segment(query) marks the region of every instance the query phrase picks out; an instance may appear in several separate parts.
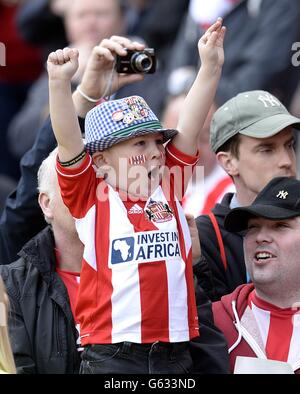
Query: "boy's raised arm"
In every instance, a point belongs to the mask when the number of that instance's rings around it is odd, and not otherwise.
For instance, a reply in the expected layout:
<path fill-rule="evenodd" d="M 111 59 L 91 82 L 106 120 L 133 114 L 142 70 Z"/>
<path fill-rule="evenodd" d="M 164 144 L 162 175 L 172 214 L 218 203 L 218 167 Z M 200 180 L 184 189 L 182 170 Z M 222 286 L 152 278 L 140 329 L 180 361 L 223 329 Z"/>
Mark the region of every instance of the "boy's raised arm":
<path fill-rule="evenodd" d="M 78 121 L 77 116 L 72 98 L 71 85 L 71 79 L 78 67 L 78 49 L 65 48 L 51 53 L 48 58 L 47 65 L 49 80 L 49 93 L 50 115 L 53 129 L 58 145 L 58 155 L 60 160 L 64 162 L 71 160 L 83 150 L 84 146 Z"/>
<path fill-rule="evenodd" d="M 86 113 L 97 104 L 97 99 L 104 95 L 107 90 L 110 79 L 112 75 L 110 93 L 113 93 L 123 86 L 135 82 L 141 81 L 145 76 L 138 74 L 129 75 L 117 74 L 114 68 L 115 55 L 125 56 L 127 52 L 125 48 L 133 50 L 143 50 L 145 45 L 120 36 L 112 36 L 111 38 L 102 40 L 100 44 L 94 47 L 87 64 L 80 86 L 80 90 L 86 96 L 95 100 L 91 101 L 87 100 L 77 89 L 71 97 L 71 89 L 70 80 L 75 73 L 78 67 L 78 50 L 67 48 L 53 52 L 49 55 L 47 64 L 49 79 L 50 113 L 53 130 L 59 146 L 59 158 L 62 162 L 71 160 L 83 151 L 83 143 L 77 119 L 77 115 L 81 117 L 85 117 Z M 76 163 L 77 167 L 81 161 Z"/>
<path fill-rule="evenodd" d="M 224 56 L 223 43 L 226 29 L 222 25 L 222 19 L 220 17 L 206 32 L 200 39 L 198 43 L 198 49 L 201 61 L 201 66 L 194 82 L 186 98 L 179 117 L 177 128 L 179 132 L 173 139 L 173 144 L 181 151 L 190 155 L 195 155 L 197 151 L 199 136 L 210 108 L 213 103 L 224 61 Z"/>

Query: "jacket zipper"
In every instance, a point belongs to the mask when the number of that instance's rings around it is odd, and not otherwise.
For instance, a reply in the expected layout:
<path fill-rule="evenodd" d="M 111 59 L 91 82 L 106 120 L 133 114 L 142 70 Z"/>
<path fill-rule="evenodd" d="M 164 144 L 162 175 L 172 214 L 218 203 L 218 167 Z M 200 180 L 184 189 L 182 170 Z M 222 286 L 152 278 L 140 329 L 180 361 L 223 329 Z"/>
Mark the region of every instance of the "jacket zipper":
<path fill-rule="evenodd" d="M 62 354 L 62 347 L 60 342 L 59 329 L 58 309 L 58 307 L 56 303 L 54 303 L 54 321 L 55 327 L 56 339 L 56 343 L 57 355 L 61 356 Z"/>

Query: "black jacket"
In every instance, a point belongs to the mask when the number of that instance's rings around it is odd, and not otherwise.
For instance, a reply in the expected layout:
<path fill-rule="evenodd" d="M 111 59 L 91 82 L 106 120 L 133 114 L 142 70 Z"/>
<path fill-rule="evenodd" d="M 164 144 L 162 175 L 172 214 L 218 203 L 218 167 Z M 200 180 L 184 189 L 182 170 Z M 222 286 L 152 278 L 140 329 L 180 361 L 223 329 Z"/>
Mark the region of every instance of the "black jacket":
<path fill-rule="evenodd" d="M 225 270 L 223 263 L 221 259 L 220 250 L 216 234 L 211 221 L 207 215 L 202 215 L 197 218 L 196 221 L 200 239 L 202 253 L 206 260 L 211 271 L 215 294 L 211 299 L 215 301 L 219 300 L 223 295 L 230 293 L 239 285 L 246 283 L 247 280 L 244 260 L 243 243 L 243 238 L 242 234 L 228 232 L 224 227 L 224 218 L 230 211 L 230 203 L 233 193 L 227 193 L 224 197 L 220 204 L 216 204 L 212 211 L 217 219 L 222 237 L 227 261 L 227 269 Z M 201 277 L 198 275 L 198 280 L 201 286 Z"/>
<path fill-rule="evenodd" d="M 203 290 L 200 285 L 197 285 L 196 290 L 196 299 L 199 322 L 199 328 L 200 336 L 190 342 L 190 349 L 193 362 L 193 368 L 192 373 L 201 374 L 225 374 L 229 373 L 229 358 L 227 342 L 222 332 L 215 326 L 212 311 L 212 304 Z"/>
<path fill-rule="evenodd" d="M 71 374 L 79 372 L 80 358 L 76 347 L 77 333 L 70 306 L 67 291 L 63 282 L 55 271 L 54 241 L 51 229 L 48 227 L 26 244 L 20 253 L 20 259 L 9 265 L 0 265 L 0 271 L 6 286 L 10 302 L 9 327 L 12 346 L 18 373 L 61 374 Z"/>

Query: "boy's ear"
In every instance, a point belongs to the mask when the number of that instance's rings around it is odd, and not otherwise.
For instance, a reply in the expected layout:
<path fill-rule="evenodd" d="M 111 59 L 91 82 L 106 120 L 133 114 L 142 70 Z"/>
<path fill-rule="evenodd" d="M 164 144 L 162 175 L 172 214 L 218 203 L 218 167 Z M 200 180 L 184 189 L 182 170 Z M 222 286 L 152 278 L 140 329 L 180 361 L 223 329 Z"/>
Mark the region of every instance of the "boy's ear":
<path fill-rule="evenodd" d="M 104 152 L 95 152 L 92 156 L 93 161 L 96 166 L 99 167 L 103 166 L 104 165 L 109 164 L 109 162 L 107 156 Z"/>
<path fill-rule="evenodd" d="M 111 167 L 108 153 L 104 151 L 105 152 L 97 152 L 92 155 L 92 157 L 97 177 L 103 178 L 106 179 L 108 175 L 108 174 L 111 170 Z"/>
<path fill-rule="evenodd" d="M 237 161 L 238 161 L 236 157 L 232 156 L 232 154 L 228 152 L 223 152 L 221 151 L 216 154 L 217 161 L 226 172 L 229 175 L 233 177 L 233 176 L 237 176 L 239 174 L 238 169 Z"/>

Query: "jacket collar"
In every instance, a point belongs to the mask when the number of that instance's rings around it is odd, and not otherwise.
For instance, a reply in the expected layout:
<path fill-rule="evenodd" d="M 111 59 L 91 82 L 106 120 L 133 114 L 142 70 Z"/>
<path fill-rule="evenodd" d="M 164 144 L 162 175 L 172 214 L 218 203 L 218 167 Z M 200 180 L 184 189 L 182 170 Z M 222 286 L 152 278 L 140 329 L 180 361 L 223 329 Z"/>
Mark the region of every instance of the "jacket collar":
<path fill-rule="evenodd" d="M 230 211 L 230 203 L 232 198 L 234 194 L 232 193 L 226 193 L 223 198 L 221 202 L 216 204 L 214 208 L 212 210 L 213 213 L 218 216 L 221 217 L 225 218 L 225 217 Z"/>
<path fill-rule="evenodd" d="M 35 266 L 42 276 L 46 283 L 50 283 L 54 272 L 55 272 L 56 259 L 54 250 L 55 246 L 53 233 L 51 228 L 52 227 L 48 226 L 39 233 L 26 244 L 18 254 L 21 257 L 25 259 L 29 259 L 31 263 Z"/>
<path fill-rule="evenodd" d="M 49 225 L 26 244 L 18 255 L 31 263 L 38 271 L 45 282 L 47 284 L 49 295 L 64 311 L 69 321 L 74 321 L 68 299 L 67 290 L 63 282 L 55 272 L 56 260 L 54 249 L 55 245 L 53 233 L 51 227 Z M 74 332 L 76 332 L 74 324 Z"/>

